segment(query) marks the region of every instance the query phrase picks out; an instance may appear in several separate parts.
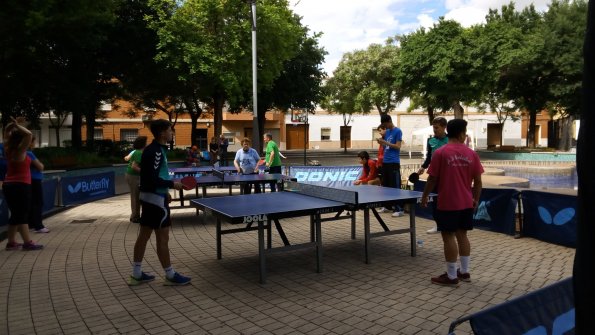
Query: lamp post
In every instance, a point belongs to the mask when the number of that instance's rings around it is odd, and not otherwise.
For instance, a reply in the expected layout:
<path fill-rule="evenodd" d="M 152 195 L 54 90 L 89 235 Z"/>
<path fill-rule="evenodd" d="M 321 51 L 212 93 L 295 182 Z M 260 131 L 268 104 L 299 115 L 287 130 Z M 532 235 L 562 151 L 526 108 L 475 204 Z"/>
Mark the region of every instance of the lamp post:
<path fill-rule="evenodd" d="M 251 7 L 252 38 L 252 70 L 253 92 L 253 130 L 252 139 L 253 147 L 260 153 L 262 150 L 259 128 L 257 105 L 257 56 L 256 33 L 256 0 L 247 0 Z"/>

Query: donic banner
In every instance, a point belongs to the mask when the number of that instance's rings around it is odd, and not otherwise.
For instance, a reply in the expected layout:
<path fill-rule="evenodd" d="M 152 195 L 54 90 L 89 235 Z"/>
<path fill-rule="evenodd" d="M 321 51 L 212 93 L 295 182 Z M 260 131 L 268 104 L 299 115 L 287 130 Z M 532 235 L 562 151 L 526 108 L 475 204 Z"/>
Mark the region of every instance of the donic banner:
<path fill-rule="evenodd" d="M 62 202 L 64 206 L 89 202 L 100 199 L 110 197 L 115 195 L 115 172 L 108 172 L 106 173 L 102 173 L 90 175 L 73 177 L 63 177 L 60 182 L 61 186 Z"/>
<path fill-rule="evenodd" d="M 521 193 L 523 208 L 523 235 L 544 241 L 570 247 L 576 247 L 577 231 L 577 218 L 576 214 L 577 202 L 577 197 L 574 195 L 567 195 L 533 191 L 524 191 Z"/>
<path fill-rule="evenodd" d="M 358 179 L 362 171 L 362 166 L 357 166 L 291 166 L 289 173 L 291 178 L 296 178 L 298 182 L 312 184 L 329 187 L 338 188 L 348 186 L 353 186 L 354 181 Z"/>

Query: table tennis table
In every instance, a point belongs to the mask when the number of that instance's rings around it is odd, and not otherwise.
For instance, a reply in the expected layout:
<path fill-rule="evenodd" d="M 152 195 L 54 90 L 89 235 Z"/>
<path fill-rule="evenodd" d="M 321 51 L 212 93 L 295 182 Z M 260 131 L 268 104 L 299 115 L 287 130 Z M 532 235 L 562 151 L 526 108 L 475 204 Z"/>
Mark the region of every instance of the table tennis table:
<path fill-rule="evenodd" d="M 365 262 L 370 264 L 370 240 L 377 237 L 396 234 L 410 233 L 411 253 L 412 258 L 416 255 L 415 205 L 422 196 L 422 192 L 366 185 L 338 189 L 289 181 L 284 192 L 233 196 L 229 197 L 207 198 L 192 200 L 193 205 L 216 217 L 217 258 L 222 259 L 222 235 L 258 230 L 259 277 L 262 284 L 266 283 L 266 254 L 306 248 L 315 248 L 316 272 L 322 272 L 322 222 L 347 219 L 351 219 L 351 238 L 355 240 L 356 222 L 356 210 L 364 210 L 364 244 Z M 310 215 L 310 238 L 309 242 L 294 245 L 290 244 L 280 223 L 280 219 L 297 217 Z M 390 206 L 397 202 L 411 204 L 409 214 L 409 228 L 390 230 L 375 208 Z M 273 222 L 284 246 L 272 248 L 272 228 Z M 370 211 L 382 228 L 381 232 L 370 232 Z M 245 225 L 244 227 L 222 230 L 222 222 Z M 264 239 L 265 229 L 267 233 L 266 249 Z M 324 214 L 334 214 L 331 216 L 321 217 Z M 346 215 L 341 214 L 346 211 L 350 213 Z"/>
<path fill-rule="evenodd" d="M 169 173 L 175 177 L 183 176 L 193 176 L 199 174 L 212 174 L 213 170 L 218 171 L 229 174 L 237 172 L 235 166 L 225 166 L 221 167 L 221 166 L 217 167 L 211 166 L 198 166 L 194 167 L 192 166 L 188 166 L 190 167 L 172 168 L 169 169 Z"/>
<path fill-rule="evenodd" d="M 195 197 L 199 197 L 198 189 L 202 188 L 202 197 L 207 198 L 207 187 L 220 186 L 228 187 L 228 194 L 232 196 L 232 187 L 235 186 L 242 186 L 246 184 L 255 185 L 259 185 L 264 193 L 264 185 L 267 184 L 274 183 L 278 184 L 280 190 L 283 190 L 283 181 L 290 180 L 292 179 L 290 177 L 280 174 L 226 174 L 218 170 L 212 170 L 212 174 L 208 174 L 196 177 L 197 184 L 195 188 Z M 180 206 L 175 208 L 181 208 L 185 207 L 185 201 L 184 190 L 178 190 L 178 198 L 171 200 L 180 202 Z M 174 178 L 173 181 L 180 181 L 180 178 Z M 243 188 L 241 187 L 240 188 L 241 195 L 243 192 Z"/>

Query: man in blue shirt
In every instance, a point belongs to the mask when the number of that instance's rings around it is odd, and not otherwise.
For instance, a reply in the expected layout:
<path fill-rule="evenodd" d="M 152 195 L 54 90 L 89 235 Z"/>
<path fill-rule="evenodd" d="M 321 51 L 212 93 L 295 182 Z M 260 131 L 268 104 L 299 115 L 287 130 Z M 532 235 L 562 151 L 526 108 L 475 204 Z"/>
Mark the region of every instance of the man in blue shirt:
<path fill-rule="evenodd" d="M 250 147 L 251 143 L 250 139 L 244 138 L 242 141 L 242 149 L 238 150 L 235 155 L 234 164 L 238 173 L 245 174 L 254 174 L 258 173 L 259 167 L 258 169 L 260 158 L 258 152 L 254 149 Z M 251 185 L 246 183 L 243 187 L 243 194 L 251 194 Z M 261 193 L 260 185 L 255 184 L 255 193 Z"/>
<path fill-rule="evenodd" d="M 400 151 L 402 140 L 402 131 L 393 124 L 391 116 L 387 114 L 383 114 L 381 117 L 381 124 L 387 128 L 384 137 L 376 139 L 379 144 L 384 146 L 384 154 L 382 168 L 382 173 L 383 179 L 382 184 L 384 187 L 401 188 L 400 157 Z M 404 215 L 403 211 L 400 206 L 396 205 L 392 217 L 399 217 Z"/>

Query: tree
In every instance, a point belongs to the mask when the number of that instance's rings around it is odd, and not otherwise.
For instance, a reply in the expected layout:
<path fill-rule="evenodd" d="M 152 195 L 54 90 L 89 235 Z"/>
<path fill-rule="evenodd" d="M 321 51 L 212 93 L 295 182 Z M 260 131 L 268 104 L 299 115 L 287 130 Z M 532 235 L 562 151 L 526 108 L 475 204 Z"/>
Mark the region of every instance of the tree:
<path fill-rule="evenodd" d="M 413 108 L 418 107 L 427 107 L 429 114 L 433 114 L 433 110 L 437 108 L 444 112 L 452 108 L 456 118 L 462 118 L 464 111 L 460 103 L 474 101 L 480 93 L 480 84 L 482 73 L 481 62 L 472 56 L 471 51 L 468 47 L 470 35 L 457 22 L 440 18 L 439 22 L 426 32 L 423 28 L 411 34 L 401 37 L 401 66 L 396 69 L 401 84 L 407 95 L 412 97 Z"/>
<path fill-rule="evenodd" d="M 240 108 L 246 100 L 246 94 L 251 86 L 251 22 L 249 8 L 243 0 L 220 1 L 216 0 L 191 0 L 183 2 L 172 0 L 151 0 L 150 5 L 158 14 L 149 17 L 150 26 L 155 29 L 159 38 L 157 60 L 165 64 L 179 73 L 179 78 L 193 88 L 193 95 L 185 97 L 187 109 L 199 105 L 199 101 L 204 102 L 213 109 L 215 133 L 217 137 L 221 132 L 223 107 L 227 104 L 231 110 Z M 259 89 L 265 89 L 271 86 L 275 78 L 279 76 L 285 62 L 295 54 L 301 34 L 301 28 L 296 24 L 285 0 L 259 2 L 257 16 L 259 34 L 258 45 L 258 54 L 259 70 L 258 75 Z"/>
<path fill-rule="evenodd" d="M 491 10 L 486 18 L 486 25 L 495 25 L 500 28 L 512 31 L 510 43 L 517 47 L 501 51 L 498 57 L 496 66 L 499 71 L 499 84 L 506 98 L 512 101 L 517 108 L 526 111 L 529 115 L 529 125 L 527 135 L 527 147 L 535 147 L 536 115 L 547 107 L 552 98 L 549 88 L 552 82 L 553 65 L 546 56 L 546 45 L 544 37 L 543 17 L 535 9 L 532 5 L 519 12 L 515 10 L 514 4 L 502 6 L 500 13 L 496 10 Z"/>
<path fill-rule="evenodd" d="M 325 107 L 332 112 L 347 114 L 356 113 L 367 114 L 375 108 L 379 114 L 385 114 L 391 111 L 403 96 L 397 84 L 394 69 L 399 65 L 399 49 L 394 39 L 388 39 L 385 45 L 375 44 L 370 45 L 366 50 L 359 50 L 344 54 L 342 59 L 337 68 L 333 73 L 333 77 L 326 82 L 326 92 Z"/>

